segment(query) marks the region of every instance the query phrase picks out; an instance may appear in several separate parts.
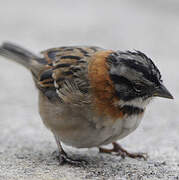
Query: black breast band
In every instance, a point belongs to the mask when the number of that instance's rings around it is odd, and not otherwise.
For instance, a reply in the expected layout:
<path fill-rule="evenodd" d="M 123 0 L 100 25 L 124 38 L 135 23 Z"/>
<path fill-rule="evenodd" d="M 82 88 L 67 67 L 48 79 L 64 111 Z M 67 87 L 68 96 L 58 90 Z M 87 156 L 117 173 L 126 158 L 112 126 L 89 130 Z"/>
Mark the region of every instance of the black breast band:
<path fill-rule="evenodd" d="M 137 107 L 136 107 L 129 105 L 125 105 L 122 107 L 120 107 L 120 111 L 121 111 L 125 114 L 131 115 L 135 115 L 140 114 L 144 112 L 144 109 Z"/>

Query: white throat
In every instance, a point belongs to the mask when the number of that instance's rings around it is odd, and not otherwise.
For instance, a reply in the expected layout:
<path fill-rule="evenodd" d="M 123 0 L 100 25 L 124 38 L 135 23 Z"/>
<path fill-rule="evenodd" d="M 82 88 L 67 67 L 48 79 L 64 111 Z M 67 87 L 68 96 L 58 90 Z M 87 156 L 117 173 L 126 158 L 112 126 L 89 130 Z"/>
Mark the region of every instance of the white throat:
<path fill-rule="evenodd" d="M 124 101 L 122 100 L 118 101 L 116 105 L 121 107 L 126 106 L 131 106 L 136 107 L 141 109 L 145 109 L 148 104 L 149 104 L 152 99 L 153 98 L 148 98 L 145 100 L 144 100 L 141 98 L 136 98 L 136 99 L 129 101 Z"/>

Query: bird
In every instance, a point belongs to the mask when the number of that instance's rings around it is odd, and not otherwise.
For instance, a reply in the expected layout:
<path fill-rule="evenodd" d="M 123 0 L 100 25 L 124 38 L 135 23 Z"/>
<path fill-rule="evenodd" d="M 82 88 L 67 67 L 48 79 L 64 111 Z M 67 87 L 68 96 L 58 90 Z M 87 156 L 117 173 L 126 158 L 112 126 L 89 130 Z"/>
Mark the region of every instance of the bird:
<path fill-rule="evenodd" d="M 24 48 L 9 42 L 5 42 L 0 45 L 0 55 L 16 62 L 22 65 L 31 71 L 35 85 L 39 93 L 39 112 L 44 125 L 51 131 L 55 138 L 57 145 L 59 154 L 58 156 L 60 164 L 77 164 L 81 162 L 80 160 L 71 158 L 63 148 L 61 143 L 78 148 L 90 148 L 95 147 L 99 148 L 99 152 L 120 155 L 123 157 L 140 158 L 146 158 L 145 153 L 132 153 L 123 148 L 117 141 L 125 137 L 134 131 L 139 125 L 145 112 L 147 106 L 153 98 L 158 97 L 173 99 L 173 97 L 164 85 L 160 71 L 149 57 L 142 52 L 137 50 L 130 51 L 112 50 L 94 46 L 64 46 L 45 50 L 40 53 L 43 55 L 37 55 L 32 53 Z M 103 145 L 112 144 L 114 148 L 108 149 L 103 147 Z"/>

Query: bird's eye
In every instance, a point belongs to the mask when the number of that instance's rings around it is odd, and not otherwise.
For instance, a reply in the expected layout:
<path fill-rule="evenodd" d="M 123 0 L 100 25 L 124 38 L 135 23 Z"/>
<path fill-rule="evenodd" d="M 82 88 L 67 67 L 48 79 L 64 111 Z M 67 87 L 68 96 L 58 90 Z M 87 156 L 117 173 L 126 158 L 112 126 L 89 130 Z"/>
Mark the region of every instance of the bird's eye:
<path fill-rule="evenodd" d="M 137 83 L 133 86 L 134 88 L 134 90 L 139 93 L 145 90 L 145 87 L 142 85 L 138 83 Z"/>

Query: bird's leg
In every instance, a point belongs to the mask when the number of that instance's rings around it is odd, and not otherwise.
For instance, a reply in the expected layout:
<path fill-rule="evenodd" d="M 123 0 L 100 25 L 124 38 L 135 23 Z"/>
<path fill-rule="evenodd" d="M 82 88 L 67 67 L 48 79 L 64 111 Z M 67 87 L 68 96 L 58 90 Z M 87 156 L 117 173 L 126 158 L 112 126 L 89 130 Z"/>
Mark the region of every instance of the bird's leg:
<path fill-rule="evenodd" d="M 112 154 L 112 152 L 115 152 L 117 156 L 118 155 L 119 155 L 123 158 L 127 157 L 134 158 L 143 158 L 145 161 L 147 158 L 147 154 L 145 153 L 131 153 L 126 150 L 119 145 L 118 143 L 114 142 L 112 143 L 113 147 L 112 149 L 108 149 L 102 148 L 100 146 L 99 151 L 101 153 L 107 153 Z"/>
<path fill-rule="evenodd" d="M 61 165 L 66 164 L 64 163 L 75 165 L 79 165 L 84 162 L 86 161 L 82 160 L 75 160 L 69 157 L 68 156 L 67 154 L 62 147 L 61 143 L 60 142 L 59 137 L 54 134 L 55 138 L 58 148 L 59 153 L 57 157 L 58 157 L 60 164 Z"/>

